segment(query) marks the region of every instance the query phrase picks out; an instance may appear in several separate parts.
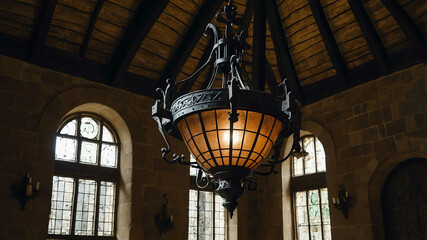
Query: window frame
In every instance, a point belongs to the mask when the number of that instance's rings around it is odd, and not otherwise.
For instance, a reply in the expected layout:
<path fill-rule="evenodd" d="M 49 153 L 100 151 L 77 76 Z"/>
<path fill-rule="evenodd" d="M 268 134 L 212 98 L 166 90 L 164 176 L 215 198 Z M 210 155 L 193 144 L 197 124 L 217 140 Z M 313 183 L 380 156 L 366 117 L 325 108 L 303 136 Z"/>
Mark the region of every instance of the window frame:
<path fill-rule="evenodd" d="M 58 160 L 54 156 L 54 172 L 53 176 L 66 177 L 74 179 L 74 189 L 71 221 L 70 222 L 70 235 L 47 234 L 47 239 L 68 239 L 72 240 L 83 239 L 90 239 L 113 240 L 117 239 L 117 220 L 120 173 L 120 141 L 117 132 L 107 120 L 101 116 L 97 114 L 89 112 L 78 112 L 68 116 L 60 123 L 55 135 L 55 149 L 56 147 L 56 137 L 65 137 L 75 139 L 77 140 L 76 153 L 76 162 L 71 162 L 62 160 Z M 96 182 L 95 209 L 94 229 L 93 234 L 89 236 L 83 235 L 75 235 L 75 222 L 77 201 L 79 192 L 78 191 L 78 181 L 81 179 L 88 180 L 92 180 Z M 101 190 L 101 181 L 108 182 L 113 182 L 115 185 L 114 219 L 113 236 L 98 236 L 100 188 Z M 99 140 L 92 140 L 82 137 L 79 131 L 82 117 L 90 117 L 98 121 L 100 126 L 99 133 Z M 80 157 L 81 145 L 83 140 L 98 143 L 97 165 L 93 165 L 82 163 L 80 161 Z M 116 167 L 101 166 L 101 151 L 103 142 L 117 146 L 117 158 Z M 61 129 L 74 119 L 78 120 L 76 126 L 76 136 L 73 136 L 59 133 Z M 103 125 L 112 133 L 115 142 L 106 142 L 102 141 Z M 52 198 L 52 191 L 50 195 Z"/>
<path fill-rule="evenodd" d="M 212 203 L 213 204 L 212 211 L 212 217 L 213 215 L 212 222 L 212 239 L 215 239 L 215 196 L 220 196 L 216 194 L 215 190 L 212 185 L 213 184 L 209 184 L 205 189 L 200 189 L 196 184 L 197 173 L 196 171 L 196 175 L 190 175 L 190 184 L 189 193 L 191 189 L 192 190 L 197 191 L 197 240 L 199 239 L 199 200 L 200 192 L 212 192 L 213 196 Z M 226 211 L 225 213 L 225 219 L 224 217 L 225 225 L 225 231 L 224 235 L 226 240 L 228 239 L 228 216 Z M 198 169 L 198 171 L 203 171 L 200 169 Z"/>
<path fill-rule="evenodd" d="M 304 175 L 294 176 L 294 161 L 293 156 L 291 156 L 290 167 L 291 174 L 290 175 L 291 204 L 292 210 L 292 217 L 293 233 L 294 239 L 298 239 L 297 221 L 296 210 L 296 193 L 304 191 L 306 192 L 306 204 L 307 210 L 309 205 L 308 203 L 309 193 L 307 193 L 311 190 L 317 190 L 319 194 L 319 202 L 321 218 L 322 239 L 325 239 L 324 232 L 323 233 L 324 226 L 322 208 L 321 189 L 324 188 L 329 192 L 326 182 L 326 176 L 327 166 L 324 171 L 320 172 L 317 171 L 318 165 L 317 167 L 316 140 L 321 141 L 315 135 L 311 134 L 307 134 L 301 137 L 301 141 L 302 143 L 304 138 L 312 137 L 315 139 L 314 144 L 314 153 L 315 166 L 316 172 L 305 174 L 305 161 L 303 161 L 303 167 Z M 310 220 L 308 218 L 309 237 L 311 240 Z M 327 159 L 325 155 L 325 167 L 326 165 Z M 329 198 L 328 200 L 328 206 L 329 204 Z"/>

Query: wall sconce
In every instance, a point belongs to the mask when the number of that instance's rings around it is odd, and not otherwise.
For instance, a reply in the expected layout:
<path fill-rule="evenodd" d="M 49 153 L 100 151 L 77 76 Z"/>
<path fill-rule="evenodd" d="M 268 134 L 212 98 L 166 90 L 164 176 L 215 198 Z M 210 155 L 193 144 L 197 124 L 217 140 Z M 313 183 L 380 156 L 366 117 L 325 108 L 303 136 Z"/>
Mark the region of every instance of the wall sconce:
<path fill-rule="evenodd" d="M 169 230 L 174 226 L 173 221 L 173 215 L 169 215 L 167 208 L 168 203 L 167 194 L 163 194 L 163 199 L 164 197 L 165 201 L 162 205 L 162 210 L 158 213 L 157 213 L 155 217 L 156 225 L 159 231 L 160 236 L 164 233 Z"/>
<path fill-rule="evenodd" d="M 339 185 L 338 197 L 337 200 L 334 196 L 332 199 L 334 207 L 342 211 L 342 212 L 347 220 L 348 218 L 348 212 L 350 204 L 351 197 L 349 193 L 341 186 L 343 185 Z"/>
<path fill-rule="evenodd" d="M 41 182 L 37 181 L 34 189 L 32 182 L 32 177 L 30 177 L 30 173 L 28 171 L 26 175 L 21 182 L 15 183 L 11 185 L 12 195 L 12 197 L 19 200 L 21 204 L 21 210 L 24 211 L 26 203 L 31 199 L 35 198 L 38 194 L 40 191 L 40 183 Z"/>

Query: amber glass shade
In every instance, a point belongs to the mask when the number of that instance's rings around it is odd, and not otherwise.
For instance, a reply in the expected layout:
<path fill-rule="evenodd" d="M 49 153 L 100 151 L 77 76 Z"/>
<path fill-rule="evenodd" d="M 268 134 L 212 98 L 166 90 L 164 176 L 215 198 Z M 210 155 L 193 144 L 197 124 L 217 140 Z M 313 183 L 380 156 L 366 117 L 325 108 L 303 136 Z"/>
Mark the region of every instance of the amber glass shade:
<path fill-rule="evenodd" d="M 217 110 L 214 109 L 201 112 L 197 112 L 182 118 L 177 124 L 183 139 L 191 153 L 196 159 L 200 167 L 209 173 L 212 168 L 223 166 L 239 166 L 244 167 L 252 171 L 264 160 L 277 138 L 281 129 L 282 125 L 281 121 L 269 115 L 251 111 L 241 110 L 238 111 L 239 116 L 237 122 L 230 124 L 228 117 L 229 109 L 223 109 Z"/>

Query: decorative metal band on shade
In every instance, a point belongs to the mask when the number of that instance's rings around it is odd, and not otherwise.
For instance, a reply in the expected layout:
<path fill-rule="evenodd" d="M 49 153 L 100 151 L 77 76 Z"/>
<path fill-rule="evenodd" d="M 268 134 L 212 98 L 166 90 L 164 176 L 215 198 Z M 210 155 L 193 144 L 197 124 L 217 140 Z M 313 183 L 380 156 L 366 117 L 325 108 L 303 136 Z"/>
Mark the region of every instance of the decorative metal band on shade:
<path fill-rule="evenodd" d="M 238 110 L 237 113 L 239 114 L 238 121 L 234 123 L 230 123 L 229 116 L 230 109 L 212 109 L 194 113 L 182 118 L 177 124 L 184 141 L 199 164 L 205 171 L 209 172 L 212 168 L 224 166 L 238 166 L 247 168 L 252 172 L 262 162 L 270 150 L 277 138 L 282 127 L 282 122 L 271 115 L 245 110 Z"/>

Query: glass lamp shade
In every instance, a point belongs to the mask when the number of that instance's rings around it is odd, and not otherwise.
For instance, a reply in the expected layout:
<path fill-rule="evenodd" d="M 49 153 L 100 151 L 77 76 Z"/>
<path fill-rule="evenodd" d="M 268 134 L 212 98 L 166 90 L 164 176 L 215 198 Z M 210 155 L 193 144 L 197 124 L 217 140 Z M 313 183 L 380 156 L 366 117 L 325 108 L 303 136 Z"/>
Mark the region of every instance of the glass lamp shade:
<path fill-rule="evenodd" d="M 282 126 L 282 122 L 278 119 L 270 115 L 253 111 L 245 110 L 238 110 L 238 122 L 230 123 L 229 116 L 230 109 L 208 109 L 206 110 L 193 113 L 181 118 L 177 124 L 179 130 L 184 141 L 191 153 L 195 158 L 201 168 L 207 172 L 214 174 L 221 169 L 232 167 L 245 168 L 250 172 L 256 169 L 259 165 L 269 153 L 281 130 Z"/>

